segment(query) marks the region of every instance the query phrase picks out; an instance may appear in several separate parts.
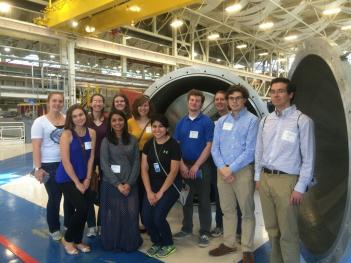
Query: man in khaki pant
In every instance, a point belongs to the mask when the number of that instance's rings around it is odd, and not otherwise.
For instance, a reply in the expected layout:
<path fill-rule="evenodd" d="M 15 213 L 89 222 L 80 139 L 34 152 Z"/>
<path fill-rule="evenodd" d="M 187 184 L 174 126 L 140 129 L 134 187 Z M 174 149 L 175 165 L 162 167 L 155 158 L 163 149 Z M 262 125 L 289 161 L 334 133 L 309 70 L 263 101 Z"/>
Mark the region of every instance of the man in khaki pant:
<path fill-rule="evenodd" d="M 237 251 L 236 244 L 236 229 L 238 221 L 236 207 L 238 203 L 242 212 L 242 229 L 241 242 L 243 254 L 243 263 L 254 263 L 253 246 L 255 227 L 254 202 L 254 191 L 253 168 L 251 164 L 253 162 L 258 124 L 258 118 L 246 109 L 245 104 L 249 98 L 249 94 L 246 88 L 238 84 L 233 86 L 228 89 L 226 97 L 229 107 L 231 111 L 219 119 L 215 127 L 213 142 L 211 151 L 213 159 L 218 169 L 218 175 L 217 182 L 221 208 L 223 213 L 223 243 L 218 247 L 208 252 L 212 256 L 220 256 Z"/>
<path fill-rule="evenodd" d="M 255 174 L 256 188 L 259 189 L 265 225 L 272 247 L 270 263 L 300 263 L 300 258 L 298 223 L 298 208 L 303 199 L 303 195 L 313 176 L 315 150 L 313 122 L 309 117 L 297 110 L 295 105 L 290 105 L 295 93 L 295 87 L 291 85 L 289 80 L 284 78 L 277 78 L 272 80 L 270 93 L 272 102 L 275 107 L 275 111 L 270 114 L 261 121 L 258 133 L 255 156 Z"/>

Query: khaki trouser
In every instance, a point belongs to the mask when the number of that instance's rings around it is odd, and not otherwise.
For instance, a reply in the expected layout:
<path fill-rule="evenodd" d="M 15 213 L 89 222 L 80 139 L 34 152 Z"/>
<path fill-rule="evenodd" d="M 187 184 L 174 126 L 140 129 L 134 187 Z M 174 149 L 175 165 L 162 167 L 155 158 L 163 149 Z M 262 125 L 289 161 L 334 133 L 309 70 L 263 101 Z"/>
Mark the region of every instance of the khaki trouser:
<path fill-rule="evenodd" d="M 272 245 L 272 249 L 270 263 L 299 263 L 300 261 L 299 239 L 298 226 L 298 206 L 290 204 L 290 200 L 291 194 L 297 182 L 298 176 L 285 174 L 281 175 L 262 173 L 259 191 L 262 207 L 265 226 L 269 236 Z"/>
<path fill-rule="evenodd" d="M 243 252 L 252 252 L 254 248 L 255 217 L 254 212 L 255 208 L 254 201 L 254 188 L 253 169 L 252 165 L 248 165 L 235 174 L 235 180 L 231 183 L 226 183 L 220 174 L 218 174 L 217 182 L 221 208 L 223 213 L 223 225 L 224 235 L 223 233 L 224 244 L 229 247 L 235 247 L 236 243 L 236 236 L 237 220 L 238 222 L 236 207 L 238 201 L 242 214 L 242 229 L 241 244 Z"/>

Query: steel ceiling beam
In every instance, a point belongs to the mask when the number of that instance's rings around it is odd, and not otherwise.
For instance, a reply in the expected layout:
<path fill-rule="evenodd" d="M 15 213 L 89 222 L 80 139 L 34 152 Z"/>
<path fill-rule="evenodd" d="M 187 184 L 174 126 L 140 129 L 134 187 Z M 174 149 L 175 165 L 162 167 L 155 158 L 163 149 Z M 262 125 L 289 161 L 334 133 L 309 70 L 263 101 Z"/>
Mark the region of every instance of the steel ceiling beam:
<path fill-rule="evenodd" d="M 179 0 L 175 1 L 153 0 L 143 1 L 145 0 L 133 0 L 123 4 L 119 5 L 104 11 L 96 14 L 90 17 L 83 19 L 79 28 L 79 32 L 85 34 L 85 27 L 89 25 L 95 27 L 95 34 L 108 31 L 112 29 L 117 28 L 121 26 L 130 25 L 134 24 L 142 20 L 183 7 L 200 1 L 198 0 Z M 131 11 L 131 6 L 136 6 L 140 8 L 140 11 L 138 12 Z"/>
<path fill-rule="evenodd" d="M 79 20 L 85 17 L 102 11 L 115 5 L 119 5 L 126 1 L 122 0 L 86 0 L 82 1 L 74 0 L 69 1 L 65 0 L 59 0 L 50 5 L 45 9 L 44 14 L 43 23 L 50 28 L 55 27 L 59 27 L 65 25 L 72 20 Z"/>

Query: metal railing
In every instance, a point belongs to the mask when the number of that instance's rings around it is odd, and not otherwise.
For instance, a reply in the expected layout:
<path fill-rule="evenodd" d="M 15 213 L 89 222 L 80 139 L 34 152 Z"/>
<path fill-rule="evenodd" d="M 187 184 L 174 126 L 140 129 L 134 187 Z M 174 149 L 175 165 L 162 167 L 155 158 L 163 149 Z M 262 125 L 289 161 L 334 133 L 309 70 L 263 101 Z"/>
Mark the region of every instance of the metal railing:
<path fill-rule="evenodd" d="M 0 143 L 2 142 L 21 143 L 25 143 L 25 123 L 23 122 L 0 122 Z"/>

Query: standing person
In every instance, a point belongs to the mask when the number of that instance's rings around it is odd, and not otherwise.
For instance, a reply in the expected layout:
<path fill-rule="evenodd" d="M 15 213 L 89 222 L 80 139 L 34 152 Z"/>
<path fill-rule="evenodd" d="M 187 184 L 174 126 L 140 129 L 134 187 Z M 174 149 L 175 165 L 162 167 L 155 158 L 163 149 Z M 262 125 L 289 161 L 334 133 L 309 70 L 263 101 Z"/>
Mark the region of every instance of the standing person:
<path fill-rule="evenodd" d="M 246 88 L 237 83 L 228 89 L 226 97 L 231 112 L 221 117 L 218 121 L 215 127 L 212 149 L 212 155 L 218 170 L 219 175 L 217 179 L 220 202 L 223 213 L 223 224 L 224 228 L 223 243 L 208 253 L 212 256 L 222 256 L 237 251 L 236 243 L 237 213 L 236 207 L 238 203 L 242 212 L 242 225 L 241 248 L 243 252 L 243 263 L 254 263 L 254 258 L 253 254 L 254 246 L 255 221 L 254 208 L 254 182 L 253 165 L 258 125 L 258 118 L 247 110 L 245 104 L 249 97 L 249 93 Z"/>
<path fill-rule="evenodd" d="M 137 139 L 128 133 L 128 126 L 126 117 L 123 112 L 116 110 L 110 113 L 108 123 L 107 136 L 102 141 L 100 157 L 101 167 L 104 174 L 101 190 L 101 219 L 102 231 L 101 236 L 103 248 L 107 250 L 122 251 L 128 252 L 137 250 L 142 243 L 142 240 L 138 228 L 138 217 L 139 211 L 138 188 L 137 181 L 140 170 L 140 160 Z"/>
<path fill-rule="evenodd" d="M 216 223 L 216 227 L 211 232 L 211 236 L 216 237 L 220 237 L 223 233 L 223 214 L 220 205 L 217 183 L 217 167 L 213 162 L 212 165 L 213 171 L 211 185 L 211 191 L 215 192 L 216 210 L 216 217 L 215 215 Z M 226 93 L 223 89 L 216 92 L 214 99 L 214 105 L 216 109 L 216 114 L 211 117 L 212 121 L 216 124 L 219 118 L 227 114 L 228 112 L 228 103 L 226 97 Z M 241 238 L 242 226 L 241 228 L 242 220 L 242 216 L 239 204 L 238 205 L 238 201 L 236 205 L 237 209 L 237 222 L 236 235 L 236 239 L 240 244 Z M 213 161 L 212 156 L 210 156 L 212 163 Z"/>
<path fill-rule="evenodd" d="M 100 189 L 102 173 L 101 174 L 100 157 L 100 149 L 101 143 L 103 139 L 106 135 L 107 129 L 107 119 L 104 115 L 104 107 L 105 99 L 103 95 L 99 94 L 93 94 L 90 100 L 91 114 L 88 124 L 89 128 L 94 129 L 96 133 L 96 143 L 95 147 L 94 160 L 93 171 L 95 171 L 92 176 L 98 176 L 98 178 L 91 178 L 98 181 L 97 192 L 89 189 L 89 199 L 87 221 L 88 228 L 87 237 L 92 237 L 97 235 L 101 233 L 101 226 L 100 209 L 98 209 L 98 213 L 97 220 L 96 219 L 94 203 L 99 205 L 100 195 Z"/>
<path fill-rule="evenodd" d="M 132 111 L 133 117 L 128 120 L 128 129 L 130 134 L 137 138 L 140 154 L 141 155 L 144 145 L 152 137 L 150 117 L 154 111 L 149 96 L 142 95 L 136 98 L 132 106 Z M 139 209 L 142 226 L 141 224 L 140 228 L 140 232 L 144 233 L 146 231 L 143 225 L 142 210 L 142 206 L 143 200 L 145 193 L 145 189 L 140 175 L 138 179 L 139 193 Z"/>
<path fill-rule="evenodd" d="M 114 110 L 119 110 L 123 112 L 126 116 L 127 120 L 128 119 L 132 117 L 130 110 L 130 106 L 128 97 L 125 94 L 121 93 L 117 93 L 113 98 L 112 102 L 111 111 Z"/>
<path fill-rule="evenodd" d="M 270 262 L 299 263 L 300 261 L 299 234 L 298 229 L 298 209 L 303 200 L 303 195 L 313 176 L 314 167 L 315 151 L 314 124 L 312 120 L 296 108 L 292 103 L 296 90 L 287 78 L 276 78 L 271 81 L 271 87 L 270 92 L 272 103 L 275 107 L 275 111 L 271 113 L 261 121 L 258 134 L 255 156 L 255 175 L 256 187 L 259 191 L 262 207 L 265 225 L 272 247 Z"/>
<path fill-rule="evenodd" d="M 211 178 L 211 191 L 214 195 L 216 208 L 216 212 L 215 216 L 216 226 L 211 232 L 211 236 L 214 237 L 218 237 L 222 235 L 223 233 L 223 214 L 220 205 L 218 192 L 217 181 L 217 169 L 214 163 L 211 155 L 210 154 L 209 159 L 209 160 L 211 164 L 212 177 Z M 219 118 L 224 115 L 228 113 L 228 107 L 227 102 L 225 96 L 226 96 L 226 92 L 224 90 L 220 90 L 215 93 L 214 100 L 214 105 L 216 109 L 216 113 L 211 117 L 211 120 L 216 124 Z"/>
<path fill-rule="evenodd" d="M 60 224 L 59 215 L 62 193 L 55 180 L 56 170 L 61 160 L 60 151 L 60 138 L 63 131 L 65 120 L 65 116 L 61 113 L 64 103 L 64 97 L 62 93 L 57 92 L 53 92 L 48 95 L 47 103 L 48 109 L 47 114 L 37 118 L 34 122 L 31 129 L 31 134 L 33 150 L 33 158 L 35 174 L 36 179 L 41 183 L 43 183 L 45 173 L 49 174 L 49 180 L 45 184 L 45 188 L 48 195 L 47 210 L 47 221 L 49 228 L 50 235 L 52 239 L 57 241 L 61 239 L 62 235 L 60 231 Z M 73 208 L 64 199 L 64 224 L 67 228 L 69 220 L 69 216 L 72 212 Z"/>
<path fill-rule="evenodd" d="M 182 159 L 180 165 L 180 172 L 185 181 L 190 187 L 190 191 L 183 209 L 183 223 L 181 231 L 174 235 L 174 239 L 181 239 L 188 236 L 192 233 L 193 223 L 193 201 L 194 193 L 197 192 L 199 204 L 200 234 L 198 245 L 201 247 L 207 247 L 209 244 L 209 239 L 211 224 L 210 190 L 211 174 L 211 169 L 210 164 L 207 160 L 210 154 L 213 136 L 214 125 L 210 118 L 205 115 L 201 112 L 205 97 L 201 91 L 193 89 L 187 93 L 188 107 L 188 114 L 177 123 L 174 137 L 180 144 Z"/>
<path fill-rule="evenodd" d="M 169 125 L 168 119 L 164 116 L 160 114 L 152 115 L 151 121 L 153 138 L 146 143 L 143 150 L 141 168 L 142 179 L 146 190 L 146 194 L 143 201 L 143 208 L 142 210 L 145 226 L 153 244 L 151 248 L 147 250 L 147 255 L 163 258 L 173 253 L 176 249 L 173 243 L 171 229 L 166 219 L 170 210 L 177 200 L 179 196 L 179 194 L 175 187 L 181 190 L 181 180 L 178 174 L 181 156 L 179 144 L 170 136 L 168 131 Z"/>
<path fill-rule="evenodd" d="M 72 255 L 76 254 L 80 251 L 85 253 L 90 251 L 90 247 L 82 242 L 85 223 L 86 223 L 88 207 L 88 191 L 92 173 L 94 158 L 94 154 L 96 138 L 96 134 L 94 130 L 87 127 L 87 114 L 81 105 L 75 104 L 68 109 L 64 129 L 60 142 L 61 162 L 57 170 L 56 176 L 56 180 L 62 191 L 66 200 L 73 206 L 75 210 L 70 219 L 65 236 L 62 240 L 63 245 L 67 253 Z"/>

